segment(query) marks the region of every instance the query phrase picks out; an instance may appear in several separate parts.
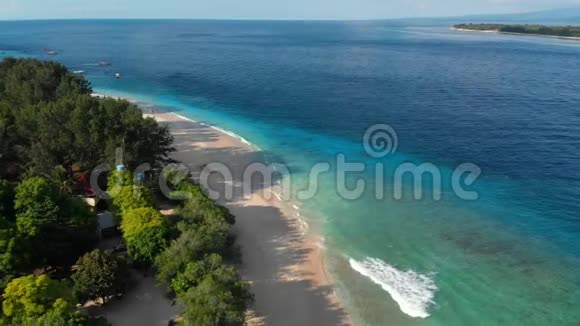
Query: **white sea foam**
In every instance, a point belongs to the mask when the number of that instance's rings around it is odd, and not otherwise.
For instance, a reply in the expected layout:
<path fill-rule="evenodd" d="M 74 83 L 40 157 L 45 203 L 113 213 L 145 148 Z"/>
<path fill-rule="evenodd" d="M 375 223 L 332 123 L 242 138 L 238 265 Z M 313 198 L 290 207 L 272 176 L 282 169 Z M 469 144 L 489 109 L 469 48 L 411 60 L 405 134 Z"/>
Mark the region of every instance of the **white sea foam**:
<path fill-rule="evenodd" d="M 316 241 L 315 244 L 316 247 L 322 250 L 326 250 L 325 244 L 324 241 Z"/>
<path fill-rule="evenodd" d="M 383 289 L 388 292 L 393 299 L 397 302 L 402 312 L 412 317 L 419 318 L 426 318 L 430 316 L 428 311 L 429 307 L 435 303 L 434 300 L 435 293 L 438 289 L 433 280 L 429 277 L 411 270 L 405 271 L 401 271 L 379 259 L 371 258 L 366 258 L 362 263 L 351 258 L 350 261 L 351 268 L 363 275 L 367 277 Z"/>
<path fill-rule="evenodd" d="M 233 132 L 202 122 L 199 122 L 178 114 L 174 112 L 172 112 L 172 114 L 182 119 L 196 123 L 213 129 L 217 131 L 228 135 L 239 140 L 243 143 L 255 149 L 256 150 L 261 150 L 260 147 L 248 141 L 248 140 L 241 136 Z"/>
<path fill-rule="evenodd" d="M 191 119 L 181 115 L 174 112 L 171 112 L 171 114 L 172 114 L 184 120 L 185 120 L 196 123 L 197 122 Z M 208 125 L 204 123 L 200 123 L 201 125 L 208 126 Z"/>
<path fill-rule="evenodd" d="M 243 137 L 230 131 L 214 126 L 209 125 L 211 126 L 210 127 L 218 131 L 228 135 L 235 138 L 239 140 L 245 144 L 259 150 L 260 148 L 254 144 L 250 142 Z"/>

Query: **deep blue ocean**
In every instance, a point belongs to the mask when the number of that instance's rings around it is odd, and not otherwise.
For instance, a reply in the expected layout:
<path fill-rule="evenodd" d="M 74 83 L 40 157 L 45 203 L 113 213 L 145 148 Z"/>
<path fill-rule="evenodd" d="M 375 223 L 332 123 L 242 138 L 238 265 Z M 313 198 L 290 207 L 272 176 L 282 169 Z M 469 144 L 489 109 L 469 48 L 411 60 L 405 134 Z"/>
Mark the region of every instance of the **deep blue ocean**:
<path fill-rule="evenodd" d="M 401 200 L 389 195 L 378 201 L 369 190 L 355 201 L 339 197 L 333 175 L 322 176 L 320 189 L 313 199 L 295 201 L 305 221 L 323 237 L 327 267 L 350 314 L 361 325 L 580 325 L 580 42 L 531 36 L 514 36 L 453 31 L 444 23 L 434 27 L 375 22 L 131 21 L 60 21 L 0 22 L 0 56 L 29 56 L 60 61 L 73 70 L 83 70 L 97 92 L 129 97 L 177 111 L 182 115 L 232 131 L 259 147 L 268 161 L 285 163 L 292 170 L 292 183 L 298 188 L 306 184 L 309 168 L 316 162 L 335 162 L 337 153 L 372 167 L 379 163 L 392 168 L 403 162 L 432 163 L 442 172 L 442 201 L 429 196 L 416 201 L 407 190 Z M 381 160 L 367 155 L 361 141 L 366 129 L 375 124 L 388 124 L 398 133 L 398 152 Z M 478 192 L 479 200 L 463 200 L 451 191 L 450 173 L 461 163 L 473 163 L 481 168 L 481 176 L 468 190 Z M 350 187 L 358 177 L 376 185 L 374 168 L 347 178 Z M 386 172 L 384 186 L 388 195 L 395 189 Z M 103 60 L 113 63 L 109 68 L 95 65 Z M 59 52 L 57 56 L 46 55 L 45 47 Z M 118 71 L 123 77 L 118 81 L 113 77 Z"/>

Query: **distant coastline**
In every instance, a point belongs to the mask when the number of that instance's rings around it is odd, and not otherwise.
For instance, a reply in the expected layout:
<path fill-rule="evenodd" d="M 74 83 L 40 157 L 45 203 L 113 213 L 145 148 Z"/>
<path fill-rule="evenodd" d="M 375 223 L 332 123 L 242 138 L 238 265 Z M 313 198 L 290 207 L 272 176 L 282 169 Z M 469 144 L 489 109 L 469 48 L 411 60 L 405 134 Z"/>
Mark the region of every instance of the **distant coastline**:
<path fill-rule="evenodd" d="M 496 24 L 458 24 L 453 26 L 452 29 L 465 32 L 473 32 L 496 33 L 512 35 L 525 35 L 547 37 L 571 40 L 580 40 L 580 26 L 557 26 L 535 25 L 518 25 Z"/>

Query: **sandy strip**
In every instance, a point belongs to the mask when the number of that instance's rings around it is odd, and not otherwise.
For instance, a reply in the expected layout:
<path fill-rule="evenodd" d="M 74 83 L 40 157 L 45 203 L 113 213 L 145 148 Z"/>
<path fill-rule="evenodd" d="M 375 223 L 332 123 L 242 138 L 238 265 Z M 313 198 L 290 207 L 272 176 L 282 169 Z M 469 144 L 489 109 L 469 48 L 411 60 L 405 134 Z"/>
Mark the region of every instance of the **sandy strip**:
<path fill-rule="evenodd" d="M 489 33 L 499 33 L 499 31 L 497 30 L 475 30 L 460 28 L 452 27 L 451 29 L 456 31 L 469 32 Z"/>
<path fill-rule="evenodd" d="M 302 225 L 290 203 L 280 201 L 273 196 L 266 196 L 271 189 L 258 189 L 245 199 L 238 195 L 231 201 L 221 201 L 237 218 L 235 229 L 243 256 L 243 265 L 241 269 L 244 278 L 250 281 L 255 298 L 255 303 L 249 321 L 249 325 L 347 325 L 351 323 L 338 301 L 324 268 L 322 253 L 315 236 L 305 235 Z M 189 120 L 172 113 L 145 114 L 169 126 L 175 138 L 175 145 L 178 150 L 173 157 L 186 165 L 196 176 L 206 164 L 218 162 L 225 164 L 232 170 L 234 177 L 234 184 L 238 184 L 244 168 L 253 162 L 261 162 L 263 154 L 237 138 L 206 125 Z M 216 182 L 212 188 L 219 188 L 219 182 Z"/>

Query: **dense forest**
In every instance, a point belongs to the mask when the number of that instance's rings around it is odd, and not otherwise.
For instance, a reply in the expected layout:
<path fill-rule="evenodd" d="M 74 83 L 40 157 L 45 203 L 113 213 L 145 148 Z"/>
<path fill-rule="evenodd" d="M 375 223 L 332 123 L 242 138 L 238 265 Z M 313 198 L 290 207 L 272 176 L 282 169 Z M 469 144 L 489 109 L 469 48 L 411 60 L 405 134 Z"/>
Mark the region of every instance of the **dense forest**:
<path fill-rule="evenodd" d="M 535 25 L 518 25 L 496 24 L 459 24 L 454 26 L 455 28 L 468 30 L 481 31 L 495 31 L 507 33 L 531 34 L 538 35 L 542 35 L 566 37 L 580 37 L 580 26 L 557 26 Z"/>
<path fill-rule="evenodd" d="M 243 323 L 245 311 L 252 300 L 248 287 L 231 263 L 235 261 L 236 252 L 230 227 L 235 221 L 228 211 L 208 198 L 197 184 L 189 180 L 173 183 L 174 188 L 187 200 L 172 201 L 179 213 L 176 217 L 169 218 L 160 214 L 157 205 L 171 201 L 161 195 L 156 182 L 145 182 L 128 172 L 140 164 L 149 163 L 157 171 L 173 162 L 169 156 L 174 150 L 169 129 L 150 118 L 144 118 L 140 109 L 126 101 L 91 97 L 91 86 L 83 77 L 70 73 L 62 64 L 26 59 L 6 58 L 0 64 L 0 325 L 107 325 L 107 320 L 91 318 L 80 306 L 88 300 L 102 299 L 104 303 L 124 294 L 130 269 L 151 270 L 181 304 L 183 312 L 179 322 L 185 325 L 235 325 Z M 97 215 L 82 198 L 93 195 L 88 183 L 91 171 L 100 164 L 108 163 L 115 168 L 115 155 L 122 148 L 124 171 L 112 172 L 102 182 L 113 199 L 108 201 L 109 208 L 120 222 L 119 234 L 126 246 L 126 255 L 95 249 L 99 240 Z M 171 181 L 171 173 L 159 173 L 158 177 Z"/>

